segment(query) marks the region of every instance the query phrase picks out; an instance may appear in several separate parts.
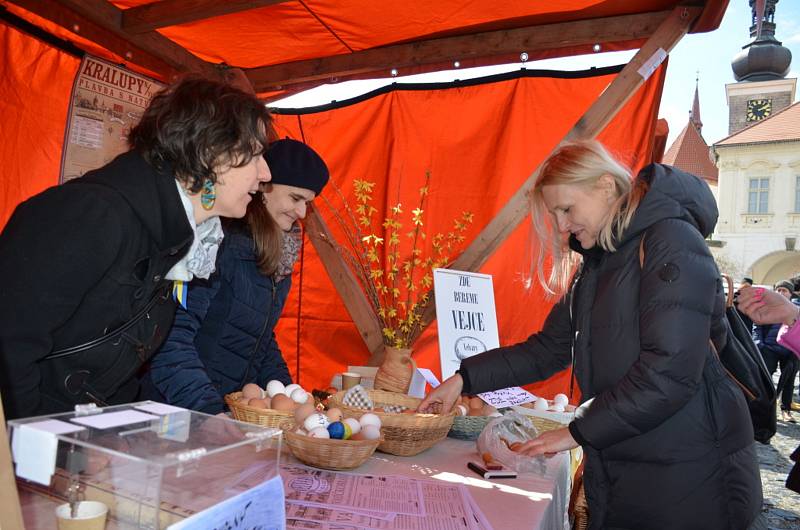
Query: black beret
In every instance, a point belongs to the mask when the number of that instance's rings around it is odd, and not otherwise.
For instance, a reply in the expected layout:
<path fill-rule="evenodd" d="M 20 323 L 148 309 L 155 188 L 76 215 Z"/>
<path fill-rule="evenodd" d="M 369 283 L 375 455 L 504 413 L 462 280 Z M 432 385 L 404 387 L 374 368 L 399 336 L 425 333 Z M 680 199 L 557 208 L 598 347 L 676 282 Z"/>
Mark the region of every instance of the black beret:
<path fill-rule="evenodd" d="M 329 171 L 323 159 L 312 149 L 302 142 L 287 138 L 276 141 L 269 145 L 264 155 L 272 175 L 271 183 L 293 186 L 308 189 L 319 195 L 329 178 Z"/>

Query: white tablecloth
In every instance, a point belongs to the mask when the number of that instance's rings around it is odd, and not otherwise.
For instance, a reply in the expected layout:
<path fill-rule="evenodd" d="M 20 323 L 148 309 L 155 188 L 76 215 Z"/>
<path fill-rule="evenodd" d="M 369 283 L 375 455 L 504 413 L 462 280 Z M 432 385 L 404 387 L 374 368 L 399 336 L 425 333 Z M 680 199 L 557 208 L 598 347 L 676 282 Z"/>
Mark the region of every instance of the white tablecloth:
<path fill-rule="evenodd" d="M 569 529 L 567 510 L 571 485 L 569 453 L 560 453 L 548 459 L 543 473 L 523 473 L 512 479 L 483 479 L 467 468 L 468 460 L 479 460 L 475 442 L 447 438 L 430 449 L 416 456 L 402 457 L 377 452 L 364 464 L 351 472 L 375 475 L 401 475 L 426 479 L 443 480 L 465 484 L 494 530 L 523 529 L 560 530 Z M 297 462 L 293 457 L 287 454 L 286 462 Z"/>

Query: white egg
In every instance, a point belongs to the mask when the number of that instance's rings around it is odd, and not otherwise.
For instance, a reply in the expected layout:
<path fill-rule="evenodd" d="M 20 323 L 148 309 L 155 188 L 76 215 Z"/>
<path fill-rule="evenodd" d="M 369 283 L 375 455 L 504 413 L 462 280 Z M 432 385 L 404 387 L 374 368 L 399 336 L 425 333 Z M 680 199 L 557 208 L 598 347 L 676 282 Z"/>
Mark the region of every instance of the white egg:
<path fill-rule="evenodd" d="M 460 404 L 456 406 L 456 411 L 458 415 L 462 416 L 466 416 L 468 413 L 468 408 L 463 405 Z"/>
<path fill-rule="evenodd" d="M 559 403 L 555 403 L 551 408 L 552 411 L 559 412 L 563 412 L 565 411 L 565 407 L 564 405 Z"/>
<path fill-rule="evenodd" d="M 553 400 L 554 404 L 559 405 L 559 404 L 565 406 L 569 403 L 569 399 L 565 394 L 561 393 L 555 395 Z"/>
<path fill-rule="evenodd" d="M 376 414 L 370 413 L 364 413 L 359 419 L 360 425 L 361 423 L 362 428 L 371 425 L 377 427 L 375 428 L 380 428 L 382 423 L 380 418 Z"/>
<path fill-rule="evenodd" d="M 308 437 L 321 438 L 330 438 L 330 435 L 326 427 L 315 427 L 308 432 Z"/>
<path fill-rule="evenodd" d="M 302 388 L 300 385 L 295 383 L 291 383 L 291 384 L 285 386 L 285 387 L 283 391 L 287 396 L 291 396 L 293 392 L 297 389 Z"/>
<path fill-rule="evenodd" d="M 355 418 L 346 418 L 342 420 L 342 421 L 350 426 L 352 434 L 356 434 L 360 432 L 362 427 L 358 420 Z"/>
<path fill-rule="evenodd" d="M 544 411 L 548 410 L 549 406 L 549 405 L 548 401 L 544 398 L 538 398 L 534 404 L 534 410 L 540 411 Z"/>
<path fill-rule="evenodd" d="M 301 388 L 296 388 L 289 394 L 291 398 L 295 403 L 302 404 L 308 402 L 308 393 Z"/>
<path fill-rule="evenodd" d="M 371 440 L 380 438 L 381 434 L 379 427 L 369 424 L 371 425 L 363 425 L 362 428 L 361 435 L 362 439 Z"/>
<path fill-rule="evenodd" d="M 280 381 L 276 380 L 272 380 L 267 384 L 266 389 L 268 395 L 271 398 L 280 393 L 284 393 L 285 388 L 284 384 Z"/>
<path fill-rule="evenodd" d="M 306 418 L 303 423 L 304 428 L 309 432 L 316 427 L 320 427 L 327 428 L 330 422 L 326 415 L 321 413 L 313 413 Z"/>

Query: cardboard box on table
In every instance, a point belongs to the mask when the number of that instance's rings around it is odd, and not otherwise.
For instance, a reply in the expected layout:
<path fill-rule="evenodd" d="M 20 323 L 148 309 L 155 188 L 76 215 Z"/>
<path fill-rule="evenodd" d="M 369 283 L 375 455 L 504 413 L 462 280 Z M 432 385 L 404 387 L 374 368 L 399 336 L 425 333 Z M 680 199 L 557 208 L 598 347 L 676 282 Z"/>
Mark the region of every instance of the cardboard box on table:
<path fill-rule="evenodd" d="M 28 527 L 55 528 L 54 506 L 70 500 L 93 500 L 105 503 L 109 509 L 109 518 L 115 528 L 166 528 L 174 524 L 180 525 L 211 515 L 218 521 L 228 516 L 241 518 L 244 510 L 258 510 L 257 503 L 241 502 L 255 492 L 266 502 L 273 495 L 279 499 L 280 513 L 258 515 L 279 518 L 278 527 L 283 523 L 283 488 L 279 474 L 281 431 L 151 402 L 142 402 L 103 408 L 80 404 L 75 412 L 8 421 L 8 425 L 17 478 L 23 505 L 36 505 L 35 521 L 25 521 Z"/>

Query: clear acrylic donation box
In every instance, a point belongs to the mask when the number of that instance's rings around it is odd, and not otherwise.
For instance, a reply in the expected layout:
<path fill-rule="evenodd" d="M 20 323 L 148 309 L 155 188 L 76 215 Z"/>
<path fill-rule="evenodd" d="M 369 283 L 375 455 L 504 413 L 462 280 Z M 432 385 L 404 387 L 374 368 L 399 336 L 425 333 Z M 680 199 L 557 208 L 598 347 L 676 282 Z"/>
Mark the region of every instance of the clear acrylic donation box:
<path fill-rule="evenodd" d="M 78 405 L 75 412 L 8 421 L 9 433 L 22 506 L 27 528 L 56 528 L 56 506 L 66 504 L 73 509 L 83 501 L 99 501 L 107 506 L 107 529 L 213 528 L 230 520 L 241 522 L 246 515 L 258 516 L 260 528 L 283 528 L 283 486 L 279 474 L 281 431 L 148 401 L 102 408 L 91 405 Z"/>

